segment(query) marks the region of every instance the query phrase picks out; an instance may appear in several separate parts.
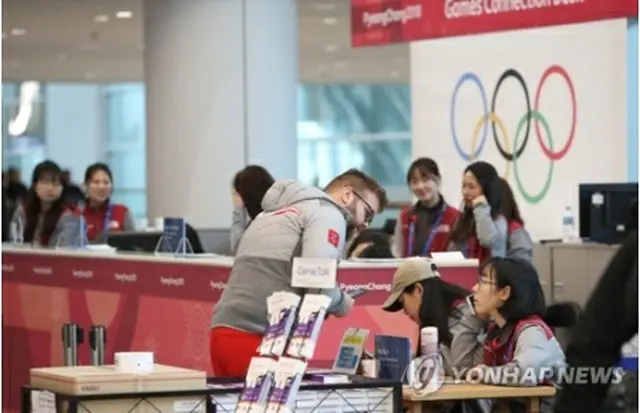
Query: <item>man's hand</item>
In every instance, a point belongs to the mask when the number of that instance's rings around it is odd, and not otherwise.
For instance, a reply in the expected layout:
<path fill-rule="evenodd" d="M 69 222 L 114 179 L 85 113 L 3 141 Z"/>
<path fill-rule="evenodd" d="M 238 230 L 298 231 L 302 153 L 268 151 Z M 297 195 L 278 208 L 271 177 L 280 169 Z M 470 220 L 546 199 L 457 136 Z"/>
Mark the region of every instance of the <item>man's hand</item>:
<path fill-rule="evenodd" d="M 233 206 L 236 208 L 240 208 L 244 207 L 244 204 L 242 199 L 238 193 L 234 190 L 232 190 L 232 194 L 231 194 Z"/>
<path fill-rule="evenodd" d="M 475 206 L 488 203 L 486 198 L 484 195 L 480 195 L 472 200 L 472 204 L 475 208 Z"/>
<path fill-rule="evenodd" d="M 348 294 L 343 292 L 343 306 L 344 310 L 342 312 L 334 314 L 337 317 L 341 318 L 347 316 L 352 310 L 354 306 L 355 300 L 349 295 Z"/>

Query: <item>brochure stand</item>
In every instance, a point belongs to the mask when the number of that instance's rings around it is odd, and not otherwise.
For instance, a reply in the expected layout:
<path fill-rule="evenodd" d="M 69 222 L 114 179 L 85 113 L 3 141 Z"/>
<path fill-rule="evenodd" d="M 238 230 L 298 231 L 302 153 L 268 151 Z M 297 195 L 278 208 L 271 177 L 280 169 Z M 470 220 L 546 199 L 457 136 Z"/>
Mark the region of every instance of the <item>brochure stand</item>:
<path fill-rule="evenodd" d="M 163 234 L 158 241 L 155 248 L 154 253 L 159 255 L 162 254 L 170 254 L 179 255 L 190 254 L 194 254 L 194 252 L 190 242 L 185 236 L 179 242 L 177 246 L 176 250 L 172 250 L 170 243 Z"/>
<path fill-rule="evenodd" d="M 178 255 L 193 254 L 193 248 L 186 235 L 186 220 L 183 218 L 164 218 L 163 223 L 163 233 L 156 245 L 155 252 L 157 254 L 165 253 Z"/>
<path fill-rule="evenodd" d="M 71 215 L 60 218 L 64 220 L 62 224 L 63 228 L 63 235 L 56 241 L 55 248 L 64 248 L 64 247 L 76 249 L 81 249 L 86 248 L 89 243 L 87 235 L 87 226 L 85 216 L 79 216 Z M 69 237 L 73 237 L 72 240 L 68 239 Z M 64 234 L 68 234 L 66 239 Z"/>

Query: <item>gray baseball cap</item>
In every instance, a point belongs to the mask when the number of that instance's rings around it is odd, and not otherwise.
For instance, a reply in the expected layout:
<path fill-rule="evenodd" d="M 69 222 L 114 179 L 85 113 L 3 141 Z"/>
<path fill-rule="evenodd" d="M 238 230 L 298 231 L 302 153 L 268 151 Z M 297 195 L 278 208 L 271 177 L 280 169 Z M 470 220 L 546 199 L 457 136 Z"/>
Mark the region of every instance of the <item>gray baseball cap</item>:
<path fill-rule="evenodd" d="M 394 274 L 391 289 L 391 294 L 382 306 L 385 311 L 392 312 L 397 312 L 403 308 L 399 300 L 403 292 L 407 287 L 423 280 L 436 277 L 441 277 L 435 266 L 430 260 L 422 258 L 410 258 L 401 263 Z"/>

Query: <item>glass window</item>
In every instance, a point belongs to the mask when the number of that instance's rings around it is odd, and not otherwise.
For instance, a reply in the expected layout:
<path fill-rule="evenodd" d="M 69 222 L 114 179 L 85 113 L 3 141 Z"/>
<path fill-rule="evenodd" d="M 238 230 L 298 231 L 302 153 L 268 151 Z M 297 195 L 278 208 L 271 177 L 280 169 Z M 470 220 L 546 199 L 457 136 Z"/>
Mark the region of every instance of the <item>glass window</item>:
<path fill-rule="evenodd" d="M 103 89 L 106 111 L 106 158 L 114 176 L 114 190 L 113 197 L 114 201 L 124 204 L 129 208 L 135 217 L 141 218 L 146 216 L 146 131 L 145 94 L 144 84 L 140 83 L 108 84 Z"/>
<path fill-rule="evenodd" d="M 5 167 L 12 166 L 19 168 L 23 173 L 23 179 L 27 185 L 28 177 L 35 165 L 44 159 L 46 150 L 45 129 L 45 90 L 39 82 L 30 81 L 19 83 L 2 83 L 2 137 L 3 163 Z"/>
<path fill-rule="evenodd" d="M 388 189 L 393 201 L 409 200 L 408 192 L 401 189 L 406 187 L 405 175 L 411 160 L 411 122 L 410 89 L 408 85 L 346 85 L 306 84 L 300 86 L 298 91 L 299 109 L 298 135 L 299 139 L 298 153 L 299 179 L 311 184 L 322 186 L 339 173 L 351 167 L 359 168 L 373 176 Z"/>

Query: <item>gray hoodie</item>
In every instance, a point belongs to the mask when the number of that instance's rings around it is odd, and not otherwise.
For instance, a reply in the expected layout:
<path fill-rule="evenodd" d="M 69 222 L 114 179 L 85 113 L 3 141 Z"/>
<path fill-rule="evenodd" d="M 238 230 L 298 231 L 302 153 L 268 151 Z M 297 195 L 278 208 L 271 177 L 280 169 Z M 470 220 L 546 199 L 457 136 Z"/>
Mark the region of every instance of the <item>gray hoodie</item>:
<path fill-rule="evenodd" d="M 321 190 L 292 180 L 277 181 L 267 192 L 262 201 L 263 213 L 257 216 L 245 231 L 238 245 L 233 267 L 226 287 L 214 309 L 210 328 L 224 326 L 243 331 L 262 334 L 268 323 L 266 299 L 273 293 L 279 291 L 303 292 L 290 288 L 293 257 L 320 258 L 340 258 L 344 251 L 346 230 L 346 212 Z M 328 312 L 343 315 L 351 306 L 351 298 L 337 288 L 323 291 L 332 299 Z"/>

